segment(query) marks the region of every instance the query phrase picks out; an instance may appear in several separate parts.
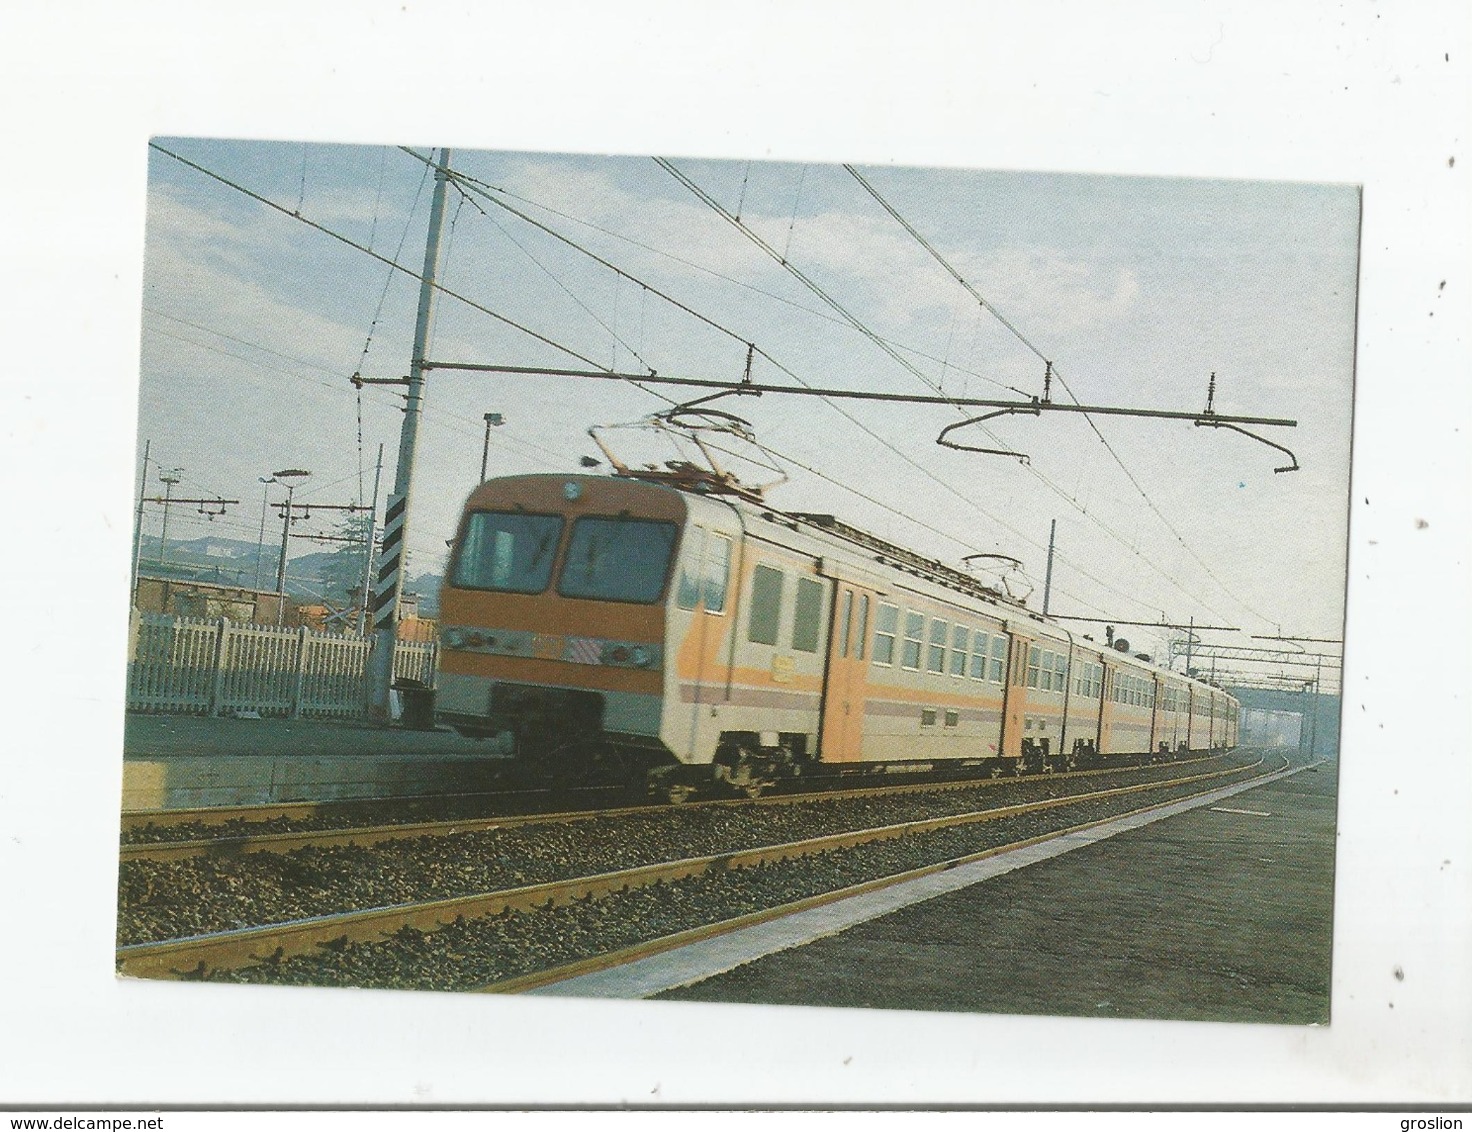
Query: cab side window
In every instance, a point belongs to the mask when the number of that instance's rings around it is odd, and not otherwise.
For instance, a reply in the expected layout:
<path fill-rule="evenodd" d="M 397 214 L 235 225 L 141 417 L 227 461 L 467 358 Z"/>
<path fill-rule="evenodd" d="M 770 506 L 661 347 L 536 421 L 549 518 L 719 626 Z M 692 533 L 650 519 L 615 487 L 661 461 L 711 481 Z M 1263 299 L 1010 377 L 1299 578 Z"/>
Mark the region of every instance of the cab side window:
<path fill-rule="evenodd" d="M 700 598 L 702 564 L 705 554 L 707 533 L 702 527 L 687 527 L 686 544 L 681 558 L 680 571 L 677 587 L 677 607 L 684 610 L 694 610 Z"/>
<path fill-rule="evenodd" d="M 726 604 L 732 544 L 731 539 L 725 536 L 711 533 L 706 544 L 701 581 L 701 595 L 707 612 L 714 613 L 724 612 Z"/>

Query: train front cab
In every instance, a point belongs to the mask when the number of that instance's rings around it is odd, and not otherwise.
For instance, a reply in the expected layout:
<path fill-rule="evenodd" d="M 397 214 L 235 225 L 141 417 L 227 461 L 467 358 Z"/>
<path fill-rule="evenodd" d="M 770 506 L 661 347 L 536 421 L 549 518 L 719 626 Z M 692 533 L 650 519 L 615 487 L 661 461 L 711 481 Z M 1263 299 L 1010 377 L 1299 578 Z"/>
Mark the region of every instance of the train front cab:
<path fill-rule="evenodd" d="M 666 597 L 686 518 L 686 503 L 677 492 L 605 477 L 532 475 L 486 482 L 469 497 L 441 595 L 441 642 L 436 701 L 436 718 L 467 734 L 511 736 L 519 756 L 552 760 L 577 757 L 603 737 L 637 749 L 659 752 L 666 645 Z"/>

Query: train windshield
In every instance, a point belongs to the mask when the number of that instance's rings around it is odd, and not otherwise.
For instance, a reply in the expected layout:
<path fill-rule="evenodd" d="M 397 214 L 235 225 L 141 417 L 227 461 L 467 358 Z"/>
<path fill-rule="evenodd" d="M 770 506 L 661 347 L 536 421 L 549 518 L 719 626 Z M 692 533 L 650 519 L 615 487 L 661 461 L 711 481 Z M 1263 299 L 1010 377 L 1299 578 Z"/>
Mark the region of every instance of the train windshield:
<path fill-rule="evenodd" d="M 663 592 L 676 535 L 675 523 L 608 517 L 585 517 L 575 520 L 558 587 L 559 594 L 569 597 L 651 604 L 659 600 Z"/>
<path fill-rule="evenodd" d="M 563 525 L 561 516 L 497 512 L 474 512 L 469 517 L 453 573 L 453 584 L 460 587 L 519 593 L 540 593 L 547 587 Z"/>

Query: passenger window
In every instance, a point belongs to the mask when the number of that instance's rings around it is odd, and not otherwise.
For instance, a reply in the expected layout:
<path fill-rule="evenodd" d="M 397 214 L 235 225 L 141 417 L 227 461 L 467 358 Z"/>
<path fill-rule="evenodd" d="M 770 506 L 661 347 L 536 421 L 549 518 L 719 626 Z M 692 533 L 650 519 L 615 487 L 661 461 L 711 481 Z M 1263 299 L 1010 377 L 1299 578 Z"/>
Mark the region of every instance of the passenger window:
<path fill-rule="evenodd" d="M 946 644 L 949 628 L 948 622 L 938 619 L 932 619 L 930 629 L 930 641 L 927 667 L 930 672 L 943 674 L 945 670 L 947 645 Z"/>
<path fill-rule="evenodd" d="M 821 606 L 823 590 L 822 583 L 807 577 L 799 577 L 797 583 L 792 644 L 793 650 L 814 653 L 818 652 L 821 624 Z"/>
<path fill-rule="evenodd" d="M 909 611 L 906 615 L 905 630 L 905 638 L 902 659 L 902 667 L 918 671 L 920 664 L 925 619 L 922 614 Z"/>
<path fill-rule="evenodd" d="M 972 679 L 979 680 L 986 680 L 987 670 L 987 662 L 989 635 L 980 629 L 973 634 L 972 651 L 969 674 Z"/>
<path fill-rule="evenodd" d="M 952 640 L 952 648 L 950 660 L 950 675 L 958 677 L 965 677 L 970 640 L 970 631 L 968 627 L 957 625 L 953 627 Z"/>
<path fill-rule="evenodd" d="M 859 616 L 855 646 L 856 659 L 861 660 L 865 659 L 865 646 L 867 638 L 870 600 L 868 595 L 861 593 L 859 601 Z"/>
<path fill-rule="evenodd" d="M 712 613 L 721 613 L 725 609 L 727 593 L 732 544 L 730 539 L 722 535 L 710 534 L 705 550 L 702 584 L 702 596 L 706 611 Z"/>
<path fill-rule="evenodd" d="M 1029 646 L 1027 653 L 1027 670 L 1026 685 L 1031 688 L 1038 688 L 1040 681 L 1040 664 L 1041 650 L 1036 646 Z"/>
<path fill-rule="evenodd" d="M 995 683 L 1003 683 L 1005 679 L 1005 670 L 1009 646 L 1009 640 L 1005 635 L 999 634 L 992 637 L 991 652 L 991 681 Z"/>
<path fill-rule="evenodd" d="M 748 638 L 751 642 L 769 645 L 777 645 L 781 611 L 782 592 L 784 587 L 784 575 L 782 571 L 763 565 L 757 565 L 753 574 L 751 601 L 748 628 Z"/>
<path fill-rule="evenodd" d="M 873 656 L 874 664 L 889 665 L 893 663 L 898 621 L 898 606 L 881 602 L 878 606 L 876 617 Z"/>

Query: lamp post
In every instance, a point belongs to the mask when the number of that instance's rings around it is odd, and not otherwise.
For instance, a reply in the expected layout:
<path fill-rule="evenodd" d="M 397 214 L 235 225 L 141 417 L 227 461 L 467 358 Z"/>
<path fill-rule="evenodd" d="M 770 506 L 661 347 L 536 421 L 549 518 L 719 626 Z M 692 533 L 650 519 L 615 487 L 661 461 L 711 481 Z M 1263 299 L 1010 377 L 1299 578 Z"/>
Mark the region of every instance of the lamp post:
<path fill-rule="evenodd" d="M 259 592 L 261 585 L 261 570 L 264 551 L 264 530 L 266 522 L 267 508 L 267 497 L 270 484 L 277 482 L 274 476 L 262 476 L 257 479 L 262 485 L 262 496 L 260 530 L 258 536 L 258 545 L 255 566 L 255 590 Z"/>
<path fill-rule="evenodd" d="M 505 422 L 502 414 L 488 412 L 484 414 L 485 428 L 481 468 L 480 482 L 485 482 L 487 473 L 488 457 L 491 428 L 502 426 Z"/>
<path fill-rule="evenodd" d="M 309 471 L 298 469 L 285 469 L 272 473 L 271 481 L 280 483 L 287 487 L 287 500 L 283 508 L 283 525 L 282 540 L 277 574 L 278 614 L 278 627 L 284 624 L 284 611 L 286 599 L 286 570 L 290 525 L 292 518 L 294 491 L 297 481 L 311 475 Z"/>
<path fill-rule="evenodd" d="M 165 495 L 163 503 L 163 516 L 160 543 L 159 564 L 161 568 L 166 560 L 167 550 L 167 530 L 169 509 L 172 487 L 180 482 L 183 468 L 161 469 L 159 473 L 159 479 L 165 486 Z"/>

